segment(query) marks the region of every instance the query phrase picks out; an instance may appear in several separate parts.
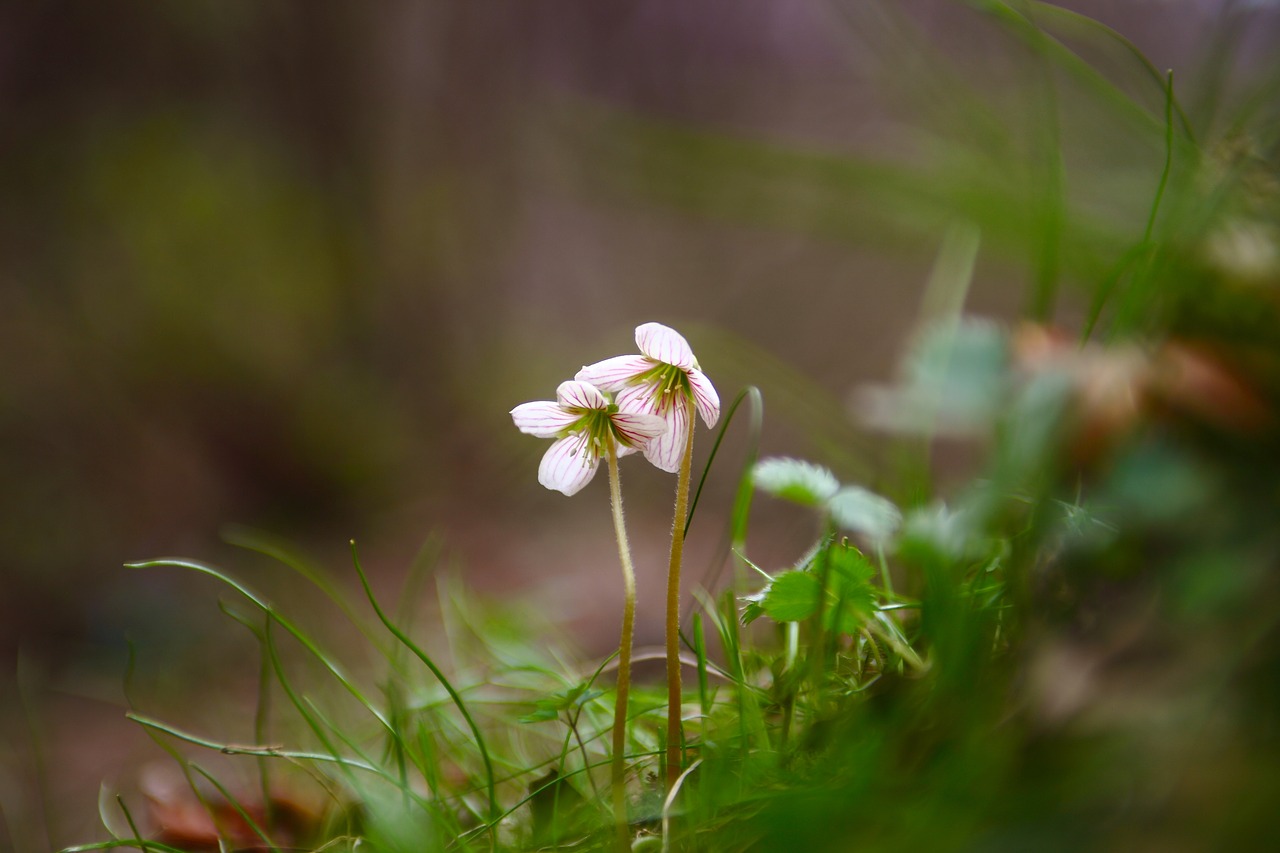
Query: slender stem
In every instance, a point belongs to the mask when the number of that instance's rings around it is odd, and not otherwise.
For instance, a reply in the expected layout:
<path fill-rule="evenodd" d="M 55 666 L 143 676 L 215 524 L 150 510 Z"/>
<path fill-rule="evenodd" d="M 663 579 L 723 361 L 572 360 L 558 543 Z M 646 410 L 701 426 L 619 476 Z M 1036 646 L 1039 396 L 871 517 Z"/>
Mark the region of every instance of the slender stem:
<path fill-rule="evenodd" d="M 634 628 L 636 591 L 635 578 L 624 522 L 617 457 L 616 443 L 610 439 L 608 446 L 608 465 L 613 519 L 624 579 L 624 609 L 619 651 L 617 689 L 613 730 L 612 779 L 612 797 L 618 848 L 622 852 L 630 848 L 630 834 L 628 826 L 625 772 L 626 726 L 630 675 L 632 640 Z"/>
<path fill-rule="evenodd" d="M 695 411 L 693 399 L 689 397 L 685 400 L 688 430 L 678 478 L 668 574 L 666 620 L 666 642 L 668 693 L 666 756 L 666 787 L 669 792 L 682 774 L 683 756 L 683 740 L 681 726 L 682 689 L 679 650 L 680 581 L 691 473 L 693 439 L 695 428 Z"/>
<path fill-rule="evenodd" d="M 885 556 L 883 542 L 877 540 L 876 545 L 876 549 L 881 575 L 884 592 L 887 599 L 892 599 L 895 593 L 893 588 L 891 574 Z"/>
<path fill-rule="evenodd" d="M 583 707 L 580 703 L 576 713 L 568 717 L 569 728 L 581 751 L 584 768 L 590 768 L 590 756 L 579 729 L 578 724 L 583 712 Z M 600 793 L 594 775 L 588 772 L 586 776 L 596 799 L 600 800 Z"/>

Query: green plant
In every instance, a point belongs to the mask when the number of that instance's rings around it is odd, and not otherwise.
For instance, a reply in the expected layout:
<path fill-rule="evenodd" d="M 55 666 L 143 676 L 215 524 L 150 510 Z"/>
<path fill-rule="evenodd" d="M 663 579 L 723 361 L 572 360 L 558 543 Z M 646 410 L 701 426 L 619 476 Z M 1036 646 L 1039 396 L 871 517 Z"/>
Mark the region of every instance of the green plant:
<path fill-rule="evenodd" d="M 307 844 L 333 850 L 608 849 L 810 850 L 1123 849 L 1248 846 L 1267 836 L 1280 790 L 1278 588 L 1280 445 L 1280 216 L 1272 77 L 1225 123 L 1181 104 L 1172 75 L 1158 73 L 1122 35 L 1049 3 L 973 4 L 1028 53 L 1035 106 L 1029 140 L 1002 123 L 984 93 L 960 79 L 951 90 L 963 132 L 925 164 L 877 164 L 614 113 L 585 125 L 634 159 L 589 158 L 619 192 L 698 215 L 848 238 L 872 208 L 884 233 L 929 232 L 941 245 L 899 381 L 857 397 L 857 415 L 884 434 L 881 474 L 851 484 L 829 467 L 786 457 L 757 461 L 754 443 L 739 474 L 726 536 L 743 570 L 727 588 L 695 591 L 700 607 L 686 626 L 678 617 L 680 548 L 727 430 L 748 400 L 759 437 L 761 394 L 745 390 L 727 409 L 690 509 L 694 411 L 716 423 L 693 352 L 650 349 L 588 367 L 556 400 L 513 411 L 521 429 L 555 440 L 542 484 L 573 494 L 607 461 L 621 563 L 631 577 L 616 465 L 633 449 L 678 475 L 667 616 L 666 685 L 629 682 L 634 597 L 628 580 L 615 693 L 600 683 L 612 659 L 582 661 L 526 640 L 555 630 L 491 612 L 448 582 L 439 587 L 447 642 L 383 608 L 355 561 L 371 620 L 336 583 L 305 569 L 367 640 L 356 671 L 287 612 L 221 570 L 185 560 L 149 562 L 208 574 L 238 595 L 226 612 L 251 631 L 263 658 L 255 744 L 224 743 L 133 713 L 177 758 L 197 802 L 262 843 L 280 848 L 274 767 L 287 764 L 322 800 Z M 813 544 L 783 568 L 757 565 L 746 550 L 755 489 L 810 510 Z M 963 316 L 980 254 L 1024 265 L 1026 321 L 1006 324 Z M 171 746 L 173 741 L 257 761 L 256 803 Z M 1131 132 L 1139 171 L 1068 133 L 1091 110 Z M 74 849 L 177 848 L 143 836 L 124 799 L 103 798 L 110 840 Z M 1140 80 L 1132 94 L 1081 57 L 1080 42 L 1120 55 Z M 945 471 L 934 450 L 941 440 L 967 443 L 968 468 Z M 1072 293 L 1082 302 L 1069 331 L 1049 323 Z M 299 689 L 308 665 L 330 688 Z M 679 670 L 696 672 L 696 691 L 682 687 Z M 594 771 L 611 767 L 607 793 Z"/>

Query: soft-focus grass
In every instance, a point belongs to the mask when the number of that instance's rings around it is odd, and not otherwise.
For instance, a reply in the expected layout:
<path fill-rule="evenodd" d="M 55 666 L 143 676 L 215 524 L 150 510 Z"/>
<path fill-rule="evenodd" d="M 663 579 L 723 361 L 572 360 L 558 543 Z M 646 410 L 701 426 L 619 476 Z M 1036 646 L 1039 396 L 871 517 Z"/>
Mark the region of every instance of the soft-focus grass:
<path fill-rule="evenodd" d="M 929 56 L 921 91 L 943 90 L 949 101 L 938 128 L 893 163 L 788 146 L 571 103 L 549 107 L 583 119 L 581 159 L 591 188 L 691 215 L 845 239 L 876 233 L 914 252 L 922 234 L 944 235 L 917 338 L 909 344 L 899 384 L 873 396 L 896 466 L 870 486 L 897 502 L 887 527 L 817 497 L 774 488 L 813 505 L 815 544 L 792 565 L 752 567 L 748 521 L 775 504 L 752 494 L 751 465 L 717 459 L 712 475 L 740 482 L 725 535 L 736 567 L 724 588 L 702 591 L 685 627 L 690 671 L 684 717 L 691 764 L 674 798 L 662 796 L 663 696 L 642 684 L 633 697 L 629 742 L 633 829 L 639 846 L 713 850 L 1188 849 L 1255 845 L 1268 836 L 1279 791 L 1280 656 L 1277 401 L 1280 396 L 1280 184 L 1277 180 L 1275 69 L 1262 69 L 1256 91 L 1180 98 L 1185 82 L 1154 69 L 1123 36 L 1046 3 L 972 3 L 1027 54 L 1025 127 L 1008 125 L 988 94 Z M 241 534 L 237 542 L 276 557 L 322 591 L 355 632 L 314 631 L 219 568 L 169 559 L 138 568 L 196 570 L 221 583 L 227 615 L 250 632 L 260 653 L 258 706 L 250 745 L 158 720 L 137 707 L 131 717 L 174 753 L 197 800 L 226 798 L 263 843 L 276 844 L 270 805 L 285 784 L 312 798 L 314 819 L 300 844 L 336 850 L 598 849 L 610 844 L 606 745 L 612 710 L 610 659 L 582 659 L 550 629 L 472 596 L 438 576 L 439 626 L 414 620 L 431 559 L 418 563 L 395 607 L 381 601 L 356 569 L 321 573 L 263 539 Z M 995 256 L 1022 269 L 1024 316 L 1041 324 L 1007 329 L 961 318 L 976 258 Z M 973 441 L 978 468 L 970 481 L 943 489 L 932 475 L 936 440 Z M 104 797 L 103 817 L 115 839 L 74 849 L 169 846 L 139 840 L 135 804 Z M 239 773 L 225 776 L 192 758 L 204 749 L 237 757 Z M 878 18 L 887 45 L 911 36 L 906 21 Z M 761 397 L 749 394 L 728 430 L 760 416 Z M 1126 68 L 1122 84 L 1085 57 L 1096 53 Z M 357 637 L 355 646 L 332 648 L 333 637 Z M 1065 332 L 1044 325 L 1065 315 Z"/>

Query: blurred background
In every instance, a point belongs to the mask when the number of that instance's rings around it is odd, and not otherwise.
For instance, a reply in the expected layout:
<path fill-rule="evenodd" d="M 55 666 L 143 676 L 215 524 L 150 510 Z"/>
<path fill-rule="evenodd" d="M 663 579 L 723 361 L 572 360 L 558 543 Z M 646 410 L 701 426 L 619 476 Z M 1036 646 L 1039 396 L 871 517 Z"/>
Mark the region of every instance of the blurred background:
<path fill-rule="evenodd" d="M 980 2 L 655 2 L 192 2 L 12 3 L 0 9 L 0 634 L 0 796 L 11 839 L 40 838 L 29 822 L 48 822 L 55 847 L 92 834 L 98 785 L 150 748 L 122 715 L 127 636 L 168 675 L 175 698 L 234 688 L 240 647 L 224 645 L 207 580 L 122 569 L 126 561 L 176 554 L 218 563 L 267 591 L 277 582 L 262 560 L 232 544 L 245 528 L 268 532 L 350 581 L 345 543 L 360 540 L 371 568 L 391 589 L 431 534 L 481 593 L 520 591 L 591 651 L 610 647 L 618 581 L 603 481 L 571 500 L 538 487 L 535 468 L 546 444 L 516 433 L 507 413 L 518 402 L 546 398 L 582 364 L 633 350 L 633 326 L 656 319 L 684 332 L 727 404 L 746 383 L 761 386 L 767 405 L 762 451 L 820 458 L 848 477 L 874 485 L 884 457 L 847 411 L 855 387 L 892 377 L 945 229 L 958 220 L 977 222 L 984 237 L 968 310 L 1078 324 L 1087 296 L 1071 285 L 1095 280 L 1142 233 L 1163 162 L 1164 69 L 1201 132 L 1212 135 L 1240 105 L 1274 96 L 1280 18 L 1273 3 L 1166 0 L 1061 3 L 1117 30 L 1131 45 L 1069 17 L 1049 20 L 1097 76 L 1048 70 L 1032 29 Z M 640 644 L 657 642 L 671 478 L 636 462 L 623 472 L 641 581 Z M 691 543 L 692 583 L 712 563 L 745 443 L 732 430 Z M 760 522 L 754 545 L 763 562 L 786 561 L 812 531 L 783 511 Z M 1053 193 L 1069 197 L 1071 215 L 1042 239 Z"/>

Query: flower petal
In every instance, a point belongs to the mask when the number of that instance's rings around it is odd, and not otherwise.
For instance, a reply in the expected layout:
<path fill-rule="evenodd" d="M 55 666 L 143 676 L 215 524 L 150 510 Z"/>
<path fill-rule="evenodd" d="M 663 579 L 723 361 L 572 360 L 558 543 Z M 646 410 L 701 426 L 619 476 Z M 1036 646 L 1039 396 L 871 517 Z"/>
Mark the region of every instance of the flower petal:
<path fill-rule="evenodd" d="M 555 438 L 579 420 L 583 416 L 565 410 L 557 404 L 549 401 L 539 401 L 521 404 L 510 411 L 513 419 L 519 431 L 541 438 Z"/>
<path fill-rule="evenodd" d="M 664 419 L 655 415 L 620 411 L 611 416 L 613 427 L 619 438 L 624 442 L 621 446 L 644 447 L 654 438 L 661 435 L 667 431 L 668 425 Z"/>
<path fill-rule="evenodd" d="M 654 361 L 642 355 L 625 355 L 611 358 L 583 367 L 575 376 L 576 380 L 592 384 L 600 390 L 612 392 L 620 390 L 635 378 L 654 367 Z"/>
<path fill-rule="evenodd" d="M 636 342 L 642 353 L 655 360 L 687 369 L 693 367 L 695 363 L 694 355 L 685 338 L 671 328 L 655 322 L 643 324 L 636 329 Z"/>
<path fill-rule="evenodd" d="M 640 384 L 627 386 L 616 393 L 615 402 L 620 411 L 624 412 L 648 415 L 655 415 L 665 419 L 667 410 L 672 407 L 668 404 L 671 396 L 659 393 L 657 383 L 651 382 L 647 382 Z"/>
<path fill-rule="evenodd" d="M 649 441 L 643 448 L 645 457 L 659 469 L 672 473 L 678 472 L 680 466 L 690 428 L 689 409 L 681 400 L 678 405 L 662 406 L 661 417 L 665 420 L 667 428 L 665 432 Z"/>
<path fill-rule="evenodd" d="M 557 389 L 557 399 L 562 407 L 582 410 L 597 409 L 607 409 L 608 401 L 600 391 L 593 385 L 586 382 L 574 380 L 568 380 L 560 384 Z"/>
<path fill-rule="evenodd" d="M 584 431 L 555 441 L 544 455 L 539 467 L 539 483 L 549 489 L 559 491 L 568 496 L 575 494 L 588 484 L 595 474 L 599 464 L 599 457 L 592 453 L 588 440 L 588 434 Z"/>
<path fill-rule="evenodd" d="M 720 402 L 718 394 L 710 381 L 701 370 L 695 368 L 688 371 L 688 378 L 698 412 L 708 428 L 713 427 L 717 421 L 720 413 Z"/>

